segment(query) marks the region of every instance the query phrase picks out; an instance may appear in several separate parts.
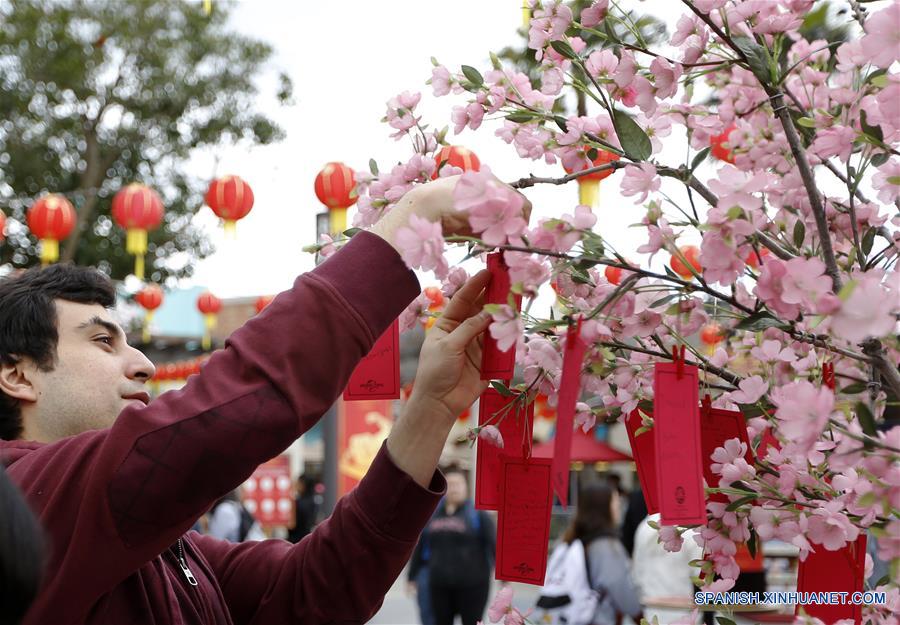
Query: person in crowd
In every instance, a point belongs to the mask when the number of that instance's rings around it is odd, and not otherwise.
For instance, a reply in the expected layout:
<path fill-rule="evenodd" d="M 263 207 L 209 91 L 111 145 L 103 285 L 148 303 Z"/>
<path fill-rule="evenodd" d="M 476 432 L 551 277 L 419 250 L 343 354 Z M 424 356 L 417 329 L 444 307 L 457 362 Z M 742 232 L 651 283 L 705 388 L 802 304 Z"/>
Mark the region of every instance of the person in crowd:
<path fill-rule="evenodd" d="M 656 616 L 660 624 L 669 623 L 685 618 L 691 610 L 672 610 L 653 607 L 653 598 L 682 599 L 688 604 L 693 604 L 695 588 L 692 579 L 699 573 L 699 569 L 689 565 L 692 560 L 702 559 L 702 549 L 693 538 L 694 531 L 688 531 L 682 536 L 683 543 L 679 552 L 669 552 L 658 542 L 659 532 L 650 525 L 651 521 L 659 523 L 661 516 L 657 513 L 644 518 L 635 532 L 633 558 L 633 575 L 644 605 L 644 615 L 650 622 Z"/>
<path fill-rule="evenodd" d="M 297 543 L 307 535 L 311 533 L 315 525 L 318 511 L 318 507 L 315 500 L 315 481 L 308 476 L 303 475 L 298 478 L 296 485 L 297 490 L 295 500 L 295 517 L 294 526 L 288 531 L 288 540 L 293 543 Z"/>
<path fill-rule="evenodd" d="M 622 523 L 621 536 L 621 540 L 629 556 L 633 556 L 635 538 L 635 534 L 638 528 L 647 516 L 648 511 L 645 499 L 639 485 L 629 493 L 627 508 Z"/>
<path fill-rule="evenodd" d="M 617 520 L 620 516 L 620 502 L 618 492 L 605 480 L 586 481 L 580 488 L 575 512 L 548 564 L 547 582 L 537 603 L 538 612 L 552 622 L 558 622 L 561 613 L 570 623 L 577 620 L 586 625 L 616 625 L 625 615 L 638 624 L 643 615 L 638 592 L 632 580 L 630 560 L 619 538 Z M 584 615 L 584 606 L 589 606 L 588 614 Z"/>
<path fill-rule="evenodd" d="M 260 525 L 249 511 L 242 504 L 238 491 L 234 490 L 219 499 L 207 514 L 207 534 L 218 539 L 236 543 L 247 541 L 262 540 L 266 537 Z"/>
<path fill-rule="evenodd" d="M 0 465 L 0 625 L 18 625 L 37 593 L 42 578 L 45 552 L 43 535 L 36 519 L 19 491 L 12 483 Z"/>
<path fill-rule="evenodd" d="M 111 311 L 116 299 L 112 283 L 95 269 L 59 264 L 0 280 L 0 458 L 45 528 L 50 546 L 46 577 L 24 621 L 25 625 L 156 623 L 223 625 L 235 623 L 361 623 L 371 619 L 404 566 L 446 486 L 436 465 L 455 418 L 481 394 L 479 337 L 491 320 L 481 307 L 490 272 L 478 272 L 454 296 L 422 345 L 415 389 L 359 487 L 340 500 L 330 518 L 298 545 L 279 540 L 235 544 L 187 531 L 217 499 L 240 485 L 258 465 L 281 452 L 315 423 L 342 392 L 354 368 L 390 324 L 422 290 L 400 255 L 396 238 L 413 216 L 441 224 L 444 234 L 466 234 L 467 216 L 453 210 L 452 194 L 458 177 L 446 177 L 412 190 L 369 231 L 358 231 L 346 246 L 295 283 L 237 331 L 182 388 L 151 401 L 145 386 L 155 369 L 142 353 L 129 346 Z"/>
<path fill-rule="evenodd" d="M 447 493 L 435 514 L 423 532 L 413 556 L 408 574 L 409 583 L 416 584 L 420 568 L 427 566 L 428 571 L 430 603 L 435 625 L 453 625 L 455 617 L 460 615 L 463 625 L 474 625 L 482 618 L 487 602 L 495 554 L 495 528 L 492 520 L 484 511 L 476 510 L 468 495 L 468 483 L 466 474 L 456 466 L 446 469 Z"/>

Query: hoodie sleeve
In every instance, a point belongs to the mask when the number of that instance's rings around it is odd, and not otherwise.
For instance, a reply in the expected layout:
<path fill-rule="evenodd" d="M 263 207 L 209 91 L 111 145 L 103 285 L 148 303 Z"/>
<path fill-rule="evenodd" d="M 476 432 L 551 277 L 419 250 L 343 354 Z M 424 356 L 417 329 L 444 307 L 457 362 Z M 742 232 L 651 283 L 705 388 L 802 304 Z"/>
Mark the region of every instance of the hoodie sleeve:
<path fill-rule="evenodd" d="M 49 532 L 53 547 L 44 597 L 64 596 L 75 599 L 65 606 L 67 618 L 89 608 L 94 600 L 172 544 L 218 497 L 241 484 L 258 465 L 279 453 L 316 422 L 343 390 L 355 365 L 419 291 L 418 281 L 393 248 L 378 236 L 363 231 L 324 264 L 298 278 L 291 289 L 281 294 L 260 314 L 245 323 L 181 390 L 164 394 L 146 407 L 127 407 L 110 429 L 88 432 L 31 451 L 9 468 Z"/>
<path fill-rule="evenodd" d="M 428 489 L 423 488 L 397 468 L 384 445 L 358 487 L 339 501 L 332 515 L 308 536 L 295 545 L 277 539 L 254 543 L 230 544 L 204 536 L 191 536 L 209 563 L 219 583 L 235 625 L 263 625 L 271 623 L 302 623 L 306 625 L 333 623 L 365 623 L 376 613 L 390 587 L 400 574 L 445 489 L 444 477 L 436 472 Z"/>

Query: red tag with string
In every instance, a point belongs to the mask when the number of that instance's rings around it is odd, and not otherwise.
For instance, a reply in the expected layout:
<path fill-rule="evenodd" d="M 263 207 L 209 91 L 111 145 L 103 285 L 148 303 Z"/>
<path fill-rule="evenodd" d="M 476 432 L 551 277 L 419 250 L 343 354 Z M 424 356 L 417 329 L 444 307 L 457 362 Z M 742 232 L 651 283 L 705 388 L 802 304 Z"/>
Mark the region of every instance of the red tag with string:
<path fill-rule="evenodd" d="M 499 508 L 497 532 L 496 579 L 540 585 L 544 585 L 547 561 L 552 502 L 551 475 L 551 459 L 503 455 L 501 459 L 501 498 Z"/>
<path fill-rule="evenodd" d="M 369 352 L 358 364 L 351 375 L 343 394 L 343 400 L 348 401 L 378 399 L 400 399 L 400 393 L 399 321 L 395 320 L 375 343 Z"/>
<path fill-rule="evenodd" d="M 824 604 L 809 603 L 802 606 L 808 615 L 822 620 L 827 625 L 843 619 L 852 619 L 856 625 L 861 623 L 862 605 L 853 605 L 850 600 L 853 592 L 863 592 L 867 536 L 861 532 L 857 540 L 836 551 L 827 551 L 823 545 L 812 544 L 815 551 L 808 554 L 807 558 L 800 562 L 798 570 L 797 591 L 801 593 L 839 592 L 846 593 L 846 600 L 835 604 Z M 799 603 L 794 613 L 799 615 L 800 607 Z"/>
<path fill-rule="evenodd" d="M 703 462 L 703 474 L 708 486 L 712 488 L 718 487 L 720 476 L 712 471 L 711 466 L 713 462 L 710 457 L 717 447 L 723 447 L 725 442 L 730 439 L 737 438 L 746 445 L 745 461 L 752 465 L 753 458 L 744 418 L 742 412 L 712 408 L 709 394 L 705 395 L 701 407 L 701 451 Z M 728 496 L 720 493 L 714 493 L 709 496 L 710 500 L 720 502 L 729 502 Z"/>
<path fill-rule="evenodd" d="M 579 317 L 576 323 L 569 325 L 566 339 L 557 409 L 557 417 L 552 468 L 552 484 L 556 495 L 563 507 L 567 506 L 572 438 L 573 434 L 575 408 L 581 389 L 581 373 L 585 352 L 587 346 L 581 338 L 581 327 L 582 321 Z"/>
<path fill-rule="evenodd" d="M 698 392 L 698 369 L 694 366 L 687 366 L 684 361 L 684 346 L 679 353 L 674 353 L 674 363 L 655 363 L 654 390 L 654 435 L 657 466 L 657 481 L 662 525 L 690 525 L 706 523 L 705 499 L 703 485 L 703 462 L 701 458 L 701 445 Z"/>
<path fill-rule="evenodd" d="M 478 426 L 496 425 L 505 443 L 502 449 L 479 437 L 477 443 L 475 505 L 477 509 L 497 510 L 501 502 L 501 465 L 500 458 L 502 454 L 512 455 L 521 449 L 526 457 L 531 446 L 534 416 L 534 402 L 529 402 L 526 409 L 521 402 L 513 403 L 522 394 L 516 393 L 510 397 L 504 396 L 493 388 L 488 387 L 480 397 Z"/>
<path fill-rule="evenodd" d="M 659 512 L 654 434 L 656 429 L 654 427 L 637 435 L 637 430 L 642 427 L 642 419 L 638 409 L 634 409 L 625 420 L 625 424 L 645 503 L 650 515 Z"/>
<path fill-rule="evenodd" d="M 484 335 L 484 342 L 482 352 L 481 379 L 486 380 L 498 379 L 503 380 L 510 380 L 513 376 L 515 364 L 515 345 L 505 352 L 499 350 L 497 343 L 488 330 Z M 486 289 L 485 296 L 485 304 L 508 305 L 511 285 L 508 268 L 504 260 L 502 251 L 487 255 L 487 268 L 491 274 L 491 279 Z M 516 310 L 520 310 L 522 297 L 517 295 L 513 297 Z"/>

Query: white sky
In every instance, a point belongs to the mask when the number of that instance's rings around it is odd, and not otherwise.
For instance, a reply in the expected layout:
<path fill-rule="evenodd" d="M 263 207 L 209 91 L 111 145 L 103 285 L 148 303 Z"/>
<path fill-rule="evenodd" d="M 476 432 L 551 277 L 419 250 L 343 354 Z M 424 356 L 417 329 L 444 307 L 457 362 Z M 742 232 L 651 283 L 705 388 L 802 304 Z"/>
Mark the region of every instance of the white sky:
<path fill-rule="evenodd" d="M 259 105 L 283 126 L 287 134 L 285 141 L 266 147 L 239 147 L 197 154 L 188 167 L 196 176 L 211 177 L 218 156 L 217 175 L 239 174 L 252 186 L 256 199 L 252 212 L 238 224 L 237 240 L 226 240 L 216 219 L 207 207 L 195 218 L 211 235 L 218 252 L 198 265 L 192 284 L 205 285 L 222 298 L 276 292 L 288 288 L 296 275 L 313 267 L 312 257 L 300 250 L 315 241 L 315 214 L 323 209 L 313 191 L 314 176 L 326 162 L 339 159 L 355 169 L 366 169 L 369 158 L 375 158 L 382 170 L 412 155 L 408 140 L 397 142 L 389 138 L 390 127 L 380 122 L 387 99 L 404 90 L 419 90 L 424 94 L 419 109 L 426 123 L 439 128 L 450 123 L 450 107 L 464 103 L 464 95 L 435 98 L 425 82 L 430 76 L 432 55 L 455 72 L 463 63 L 487 70 L 489 52 L 520 41 L 515 29 L 521 24 L 521 0 L 457 0 L 453 3 L 418 0 L 316 2 L 281 0 L 245 0 L 233 11 L 233 27 L 271 43 L 277 52 L 269 74 L 259 81 L 265 96 Z M 528 174 L 563 175 L 561 166 L 520 160 L 512 147 L 492 135 L 502 122 L 488 120 L 478 132 L 466 131 L 449 141 L 472 149 L 501 179 L 512 180 Z M 640 220 L 644 209 L 618 194 L 618 174 L 603 182 L 596 229 L 618 244 L 619 250 L 627 253 L 639 245 L 644 231 L 626 227 Z M 575 185 L 527 190 L 537 217 L 571 212 L 578 200 Z M 672 29 L 681 9 L 677 2 L 654 0 L 626 3 L 665 19 Z M 279 108 L 274 102 L 274 78 L 279 70 L 287 72 L 294 81 L 296 105 Z M 433 276 L 421 277 L 423 286 L 435 282 Z M 683 147 L 672 153 L 683 159 Z"/>

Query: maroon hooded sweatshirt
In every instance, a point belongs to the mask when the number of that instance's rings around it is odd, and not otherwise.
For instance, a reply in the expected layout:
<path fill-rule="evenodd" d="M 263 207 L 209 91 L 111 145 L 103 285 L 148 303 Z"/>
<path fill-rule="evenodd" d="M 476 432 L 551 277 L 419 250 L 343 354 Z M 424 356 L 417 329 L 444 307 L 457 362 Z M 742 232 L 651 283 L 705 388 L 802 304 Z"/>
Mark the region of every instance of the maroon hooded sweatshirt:
<path fill-rule="evenodd" d="M 42 592 L 26 617 L 25 625 L 58 625 L 79 623 L 204 625 L 365 623 L 376 611 L 404 565 L 446 486 L 438 472 L 426 490 L 397 468 L 384 447 L 357 488 L 339 501 L 331 517 L 296 546 L 281 540 L 233 544 L 187 531 L 217 498 L 240 485 L 258 465 L 281 452 L 319 419 L 342 391 L 353 368 L 392 321 L 419 292 L 418 282 L 391 246 L 375 235 L 360 232 L 336 256 L 296 280 L 292 289 L 279 295 L 261 314 L 246 322 L 182 389 L 164 394 L 146 407 L 128 406 L 110 429 L 86 432 L 51 444 L 0 440 L 0 457 L 38 515 L 53 547 Z M 198 585 L 191 584 L 178 559 L 182 556 Z"/>

